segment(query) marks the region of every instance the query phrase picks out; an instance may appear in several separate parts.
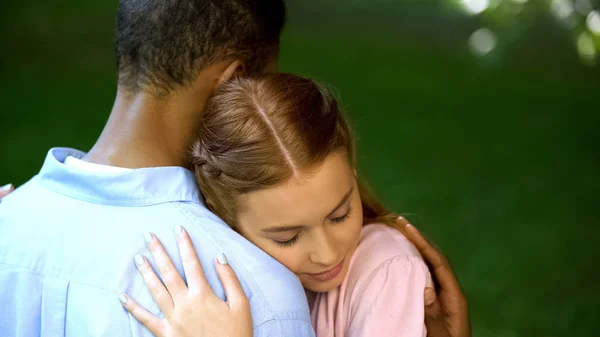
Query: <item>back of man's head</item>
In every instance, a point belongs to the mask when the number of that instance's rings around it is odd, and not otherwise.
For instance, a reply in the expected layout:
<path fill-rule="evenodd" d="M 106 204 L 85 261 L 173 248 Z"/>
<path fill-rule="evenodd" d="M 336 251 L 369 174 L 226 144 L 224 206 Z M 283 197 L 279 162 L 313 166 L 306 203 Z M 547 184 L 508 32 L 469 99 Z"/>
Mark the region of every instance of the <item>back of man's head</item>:
<path fill-rule="evenodd" d="M 278 51 L 279 39 L 285 20 L 285 7 L 282 0 L 120 0 L 117 16 L 116 39 L 116 48 L 119 83 L 121 88 L 134 93 L 148 91 L 158 94 L 167 94 L 176 89 L 191 84 L 204 68 L 214 63 L 230 58 L 243 59 L 248 73 L 259 72 Z"/>

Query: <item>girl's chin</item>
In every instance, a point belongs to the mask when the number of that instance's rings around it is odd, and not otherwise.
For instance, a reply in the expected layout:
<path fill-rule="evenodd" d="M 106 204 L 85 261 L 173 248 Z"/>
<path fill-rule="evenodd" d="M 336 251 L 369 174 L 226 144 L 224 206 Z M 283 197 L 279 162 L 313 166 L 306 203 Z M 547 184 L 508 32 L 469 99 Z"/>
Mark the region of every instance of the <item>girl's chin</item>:
<path fill-rule="evenodd" d="M 339 285 L 340 284 L 331 286 L 319 285 L 313 285 L 315 284 L 305 285 L 303 283 L 304 288 L 307 290 L 318 293 L 324 292 L 328 292 L 334 289 L 339 286 Z"/>
<path fill-rule="evenodd" d="M 310 291 L 319 293 L 320 292 L 327 292 L 332 290 L 340 286 L 344 280 L 345 274 L 341 273 L 336 278 L 329 281 L 324 282 L 320 282 L 313 280 L 301 279 L 302 284 L 305 289 Z"/>

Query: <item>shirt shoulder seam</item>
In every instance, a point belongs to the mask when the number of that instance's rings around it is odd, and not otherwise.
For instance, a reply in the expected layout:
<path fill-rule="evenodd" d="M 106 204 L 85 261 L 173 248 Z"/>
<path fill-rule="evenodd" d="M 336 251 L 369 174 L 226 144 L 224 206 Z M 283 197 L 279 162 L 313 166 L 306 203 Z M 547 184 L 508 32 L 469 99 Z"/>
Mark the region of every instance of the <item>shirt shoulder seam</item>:
<path fill-rule="evenodd" d="M 377 265 L 368 275 L 365 279 L 364 284 L 368 285 L 376 275 L 379 270 L 386 266 L 390 264 L 395 260 L 400 262 L 400 260 L 405 260 L 401 262 L 405 265 L 409 265 L 414 266 L 413 263 L 415 262 L 422 267 L 427 268 L 425 263 L 420 257 L 412 256 L 400 255 L 396 255 L 386 259 Z M 360 291 L 357 298 L 361 298 L 366 290 L 366 287 L 361 287 Z"/>

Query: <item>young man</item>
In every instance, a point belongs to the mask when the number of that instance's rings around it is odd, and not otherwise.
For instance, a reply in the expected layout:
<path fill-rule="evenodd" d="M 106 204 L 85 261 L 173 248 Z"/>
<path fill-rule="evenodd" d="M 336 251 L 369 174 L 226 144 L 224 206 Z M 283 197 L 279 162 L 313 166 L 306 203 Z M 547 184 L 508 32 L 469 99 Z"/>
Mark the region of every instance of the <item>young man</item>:
<path fill-rule="evenodd" d="M 184 226 L 195 243 L 209 283 L 219 297 L 224 298 L 224 292 L 214 270 L 214 257 L 223 252 L 234 267 L 250 302 L 255 336 L 314 336 L 303 289 L 294 274 L 237 234 L 204 207 L 192 173 L 186 169 L 185 153 L 201 118 L 207 99 L 218 86 L 234 75 L 276 70 L 279 37 L 284 21 L 284 6 L 282 0 L 227 0 L 221 1 L 185 0 L 120 0 L 117 17 L 116 44 L 119 82 L 115 103 L 105 128 L 93 148 L 86 154 L 75 149 L 55 148 L 50 150 L 39 174 L 1 201 L 0 209 L 0 336 L 54 336 L 71 335 L 110 336 L 147 336 L 151 333 L 130 317 L 119 301 L 119 293 L 129 293 L 153 313 L 158 315 L 159 311 L 136 269 L 133 257 L 139 254 L 149 256 L 143 240 L 151 239 L 150 232 L 171 240 L 162 241 L 171 256 L 178 256 L 173 228 Z M 182 274 L 181 261 L 176 261 L 177 270 Z"/>

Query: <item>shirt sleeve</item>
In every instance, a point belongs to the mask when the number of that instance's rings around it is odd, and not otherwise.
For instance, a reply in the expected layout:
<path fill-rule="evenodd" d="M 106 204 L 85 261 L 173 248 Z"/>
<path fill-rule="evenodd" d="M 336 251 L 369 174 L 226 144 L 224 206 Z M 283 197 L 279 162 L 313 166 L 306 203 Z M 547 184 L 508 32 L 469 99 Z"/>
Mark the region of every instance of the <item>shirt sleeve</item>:
<path fill-rule="evenodd" d="M 388 336 L 417 337 L 426 337 L 426 330 L 424 323 L 424 302 L 423 295 L 425 287 L 428 283 L 429 273 L 427 267 L 420 258 L 411 256 L 403 256 L 388 259 L 376 268 L 358 287 L 357 298 L 352 305 L 347 337 Z"/>

